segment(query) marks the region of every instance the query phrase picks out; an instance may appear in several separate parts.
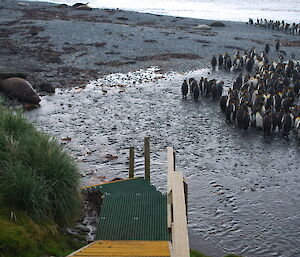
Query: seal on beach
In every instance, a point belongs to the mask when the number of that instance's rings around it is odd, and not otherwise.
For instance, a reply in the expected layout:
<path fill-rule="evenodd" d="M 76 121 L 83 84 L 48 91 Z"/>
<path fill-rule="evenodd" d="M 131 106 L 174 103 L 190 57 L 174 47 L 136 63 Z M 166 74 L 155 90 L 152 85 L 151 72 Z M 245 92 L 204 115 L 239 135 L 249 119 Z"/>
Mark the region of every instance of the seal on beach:
<path fill-rule="evenodd" d="M 221 22 L 217 21 L 213 22 L 209 25 L 212 27 L 225 27 L 225 24 Z"/>
<path fill-rule="evenodd" d="M 38 104 L 41 100 L 38 95 L 29 82 L 24 79 L 16 77 L 12 77 L 4 80 L 0 83 L 0 89 L 11 97 L 13 97 L 19 100 L 27 103 Z"/>
<path fill-rule="evenodd" d="M 72 6 L 72 7 L 77 10 L 92 10 L 92 9 L 89 5 L 88 7 L 88 3 L 85 4 L 81 3 L 77 3 Z"/>
<path fill-rule="evenodd" d="M 197 29 L 204 30 L 211 30 L 212 29 L 209 25 L 201 24 L 199 25 L 197 25 Z"/>

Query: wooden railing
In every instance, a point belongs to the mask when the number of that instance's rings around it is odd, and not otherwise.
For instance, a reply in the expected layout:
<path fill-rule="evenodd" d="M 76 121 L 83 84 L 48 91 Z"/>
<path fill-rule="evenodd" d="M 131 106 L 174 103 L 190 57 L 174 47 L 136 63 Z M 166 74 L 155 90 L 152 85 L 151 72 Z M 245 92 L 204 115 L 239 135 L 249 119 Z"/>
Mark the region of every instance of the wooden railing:
<path fill-rule="evenodd" d="M 190 253 L 188 233 L 187 222 L 187 184 L 183 177 L 183 173 L 175 170 L 175 153 L 172 147 L 167 147 L 167 161 L 168 165 L 167 184 L 168 210 L 168 226 L 170 230 L 171 234 L 171 246 L 170 248 L 172 257 L 189 257 Z"/>

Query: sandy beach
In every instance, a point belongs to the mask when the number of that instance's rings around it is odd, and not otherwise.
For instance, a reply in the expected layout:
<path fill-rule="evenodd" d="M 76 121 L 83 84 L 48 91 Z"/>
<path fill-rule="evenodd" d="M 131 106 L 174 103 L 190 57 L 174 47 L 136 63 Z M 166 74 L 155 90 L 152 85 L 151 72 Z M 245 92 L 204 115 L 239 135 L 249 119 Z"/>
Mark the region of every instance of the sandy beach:
<path fill-rule="evenodd" d="M 97 9 L 89 10 L 76 10 L 72 7 L 38 2 L 24 2 L 8 0 L 0 0 L 1 19 L 0 26 L 1 30 L 0 35 L 1 52 L 0 57 L 0 70 L 4 72 L 16 71 L 26 73 L 28 81 L 35 87 L 41 83 L 49 82 L 55 87 L 71 87 L 84 85 L 89 81 L 110 73 L 132 71 L 151 66 L 157 66 L 164 72 L 193 70 L 209 66 L 212 55 L 227 52 L 231 54 L 238 49 L 242 51 L 256 47 L 257 51 L 262 51 L 267 41 L 271 46 L 270 58 L 277 59 L 276 52 L 271 50 L 277 39 L 281 40 L 287 59 L 293 54 L 296 60 L 300 55 L 300 44 L 299 37 L 285 34 L 281 32 L 254 27 L 243 23 L 233 22 L 224 22 L 225 27 L 214 27 L 210 30 L 201 30 L 197 26 L 201 24 L 209 25 L 214 21 L 138 13 L 119 10 Z"/>

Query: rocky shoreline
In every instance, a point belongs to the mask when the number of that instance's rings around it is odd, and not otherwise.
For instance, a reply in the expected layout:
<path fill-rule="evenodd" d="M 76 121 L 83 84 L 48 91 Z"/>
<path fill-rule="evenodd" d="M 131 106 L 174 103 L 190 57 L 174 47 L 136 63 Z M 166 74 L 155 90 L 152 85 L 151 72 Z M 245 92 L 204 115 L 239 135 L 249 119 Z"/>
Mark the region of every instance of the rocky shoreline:
<path fill-rule="evenodd" d="M 296 38 L 279 31 L 267 30 L 263 28 L 255 28 L 246 24 L 235 22 L 223 22 L 224 27 L 209 27 L 201 25 L 211 25 L 213 21 L 139 13 L 119 10 L 100 9 L 80 10 L 68 6 L 39 2 L 25 2 L 2 0 L 0 4 L 1 20 L 0 27 L 0 42 L 1 46 L 0 63 L 0 71 L 5 72 L 21 72 L 27 74 L 27 79 L 35 88 L 44 83 L 50 83 L 55 87 L 71 87 L 82 86 L 91 81 L 110 73 L 131 71 L 152 66 L 158 66 L 163 72 L 174 71 L 185 71 L 203 68 L 208 66 L 212 54 L 228 52 L 232 53 L 237 50 L 248 50 L 255 47 L 261 50 L 268 41 L 272 48 L 275 44 L 275 40 L 281 40 L 285 49 L 287 60 L 291 55 L 299 59 L 300 43 Z"/>

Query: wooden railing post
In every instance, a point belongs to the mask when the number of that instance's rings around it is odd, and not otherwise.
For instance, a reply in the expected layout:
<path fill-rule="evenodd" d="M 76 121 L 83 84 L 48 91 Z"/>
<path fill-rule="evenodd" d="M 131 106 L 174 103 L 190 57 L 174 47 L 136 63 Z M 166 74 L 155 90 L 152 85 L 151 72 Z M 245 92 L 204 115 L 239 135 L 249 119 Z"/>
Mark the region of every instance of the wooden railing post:
<path fill-rule="evenodd" d="M 175 171 L 173 177 L 173 187 L 172 191 L 173 197 L 173 216 L 172 233 L 173 255 L 175 257 L 190 257 L 189 248 L 189 243 L 187 223 L 186 208 L 184 188 L 184 183 L 182 173 Z"/>
<path fill-rule="evenodd" d="M 149 181 L 150 183 L 150 142 L 149 137 L 145 137 L 144 140 L 144 150 L 145 166 L 145 179 Z"/>
<path fill-rule="evenodd" d="M 185 181 L 181 172 L 175 171 L 175 152 L 172 147 L 167 147 L 167 185 L 168 223 L 168 227 L 171 232 L 172 241 L 171 246 L 171 257 L 189 257 L 189 242 L 187 224 L 187 200 L 188 202 L 187 193 L 188 188 L 186 181 Z"/>
<path fill-rule="evenodd" d="M 134 147 L 130 147 L 129 150 L 129 178 L 133 178 L 134 176 Z"/>
<path fill-rule="evenodd" d="M 167 193 L 169 193 L 171 191 L 172 187 L 172 175 L 175 170 L 175 163 L 174 152 L 173 147 L 167 147 Z"/>

